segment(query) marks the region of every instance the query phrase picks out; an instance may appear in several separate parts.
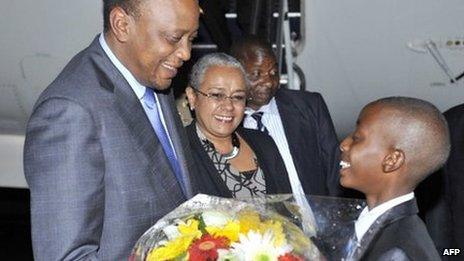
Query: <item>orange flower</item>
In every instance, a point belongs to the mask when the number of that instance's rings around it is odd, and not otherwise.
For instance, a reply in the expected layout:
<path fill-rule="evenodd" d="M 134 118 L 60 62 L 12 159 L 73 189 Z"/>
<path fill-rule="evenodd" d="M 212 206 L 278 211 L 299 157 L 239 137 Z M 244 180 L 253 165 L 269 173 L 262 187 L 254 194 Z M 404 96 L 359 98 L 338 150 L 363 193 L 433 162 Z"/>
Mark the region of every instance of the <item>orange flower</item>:
<path fill-rule="evenodd" d="M 189 257 L 188 261 L 209 261 L 216 260 L 218 257 L 217 249 L 228 249 L 229 244 L 229 240 L 225 237 L 215 237 L 208 234 L 204 234 L 200 239 L 195 240 L 188 250 Z"/>
<path fill-rule="evenodd" d="M 290 254 L 292 253 L 287 253 L 287 254 L 279 256 L 278 259 L 278 261 L 305 261 L 302 258 L 296 255 Z"/>

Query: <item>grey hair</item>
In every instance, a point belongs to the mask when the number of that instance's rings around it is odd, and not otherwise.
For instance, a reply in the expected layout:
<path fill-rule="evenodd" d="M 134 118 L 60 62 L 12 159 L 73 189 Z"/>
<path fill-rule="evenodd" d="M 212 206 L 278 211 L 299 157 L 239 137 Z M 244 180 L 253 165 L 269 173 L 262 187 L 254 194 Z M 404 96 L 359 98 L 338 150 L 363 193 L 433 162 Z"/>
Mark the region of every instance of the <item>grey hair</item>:
<path fill-rule="evenodd" d="M 397 96 L 380 99 L 369 104 L 368 106 L 377 105 L 382 105 L 390 109 L 388 124 L 390 128 L 394 129 L 396 138 L 395 143 L 396 148 L 404 151 L 406 155 L 406 161 L 410 162 L 413 175 L 419 182 L 444 165 L 449 155 L 450 149 L 450 142 L 448 126 L 446 120 L 440 111 L 434 105 L 429 102 L 415 98 Z"/>
<path fill-rule="evenodd" d="M 193 89 L 199 90 L 204 77 L 206 71 L 211 67 L 216 66 L 220 66 L 236 68 L 240 70 L 244 77 L 246 84 L 247 90 L 250 85 L 244 69 L 240 62 L 236 59 L 231 56 L 224 53 L 212 53 L 204 56 L 197 61 L 193 67 L 190 76 L 189 83 L 190 87 L 195 88 Z"/>

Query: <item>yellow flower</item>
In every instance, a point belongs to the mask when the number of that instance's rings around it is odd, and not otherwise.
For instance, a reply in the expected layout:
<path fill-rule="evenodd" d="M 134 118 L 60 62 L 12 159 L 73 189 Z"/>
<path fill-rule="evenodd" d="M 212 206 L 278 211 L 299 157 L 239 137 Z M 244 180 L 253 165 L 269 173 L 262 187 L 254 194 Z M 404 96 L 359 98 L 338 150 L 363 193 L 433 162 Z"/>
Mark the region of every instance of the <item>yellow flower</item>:
<path fill-rule="evenodd" d="M 286 239 L 282 224 L 280 221 L 270 220 L 264 221 L 266 222 L 261 223 L 260 229 L 259 229 L 262 234 L 266 233 L 267 231 L 271 231 L 274 236 L 274 246 L 278 247 L 282 245 L 286 244 Z"/>
<path fill-rule="evenodd" d="M 177 238 L 173 240 L 166 243 L 166 245 L 157 248 L 152 250 L 148 255 L 146 261 L 158 261 L 171 260 L 186 252 L 191 243 L 195 238 L 194 236 L 182 235 Z"/>
<path fill-rule="evenodd" d="M 240 224 L 240 233 L 247 234 L 249 230 L 253 230 L 255 231 L 259 229 L 261 221 L 258 213 L 254 211 L 244 210 L 246 211 L 241 211 L 238 216 L 238 220 Z"/>
<path fill-rule="evenodd" d="M 148 255 L 147 258 L 148 261 L 157 261 L 170 260 L 175 258 L 187 251 L 188 248 L 192 242 L 194 240 L 201 237 L 202 233 L 198 228 L 199 224 L 199 221 L 195 219 L 189 219 L 186 223 L 182 223 L 178 225 L 178 229 L 180 233 L 180 236 L 172 240 L 167 242 L 165 245 L 152 250 Z"/>
<path fill-rule="evenodd" d="M 199 223 L 199 221 L 195 219 L 190 219 L 185 223 L 183 223 L 179 224 L 178 229 L 182 236 L 183 235 L 189 235 L 194 237 L 195 238 L 200 238 L 202 234 L 200 230 L 198 229 Z"/>
<path fill-rule="evenodd" d="M 206 230 L 209 234 L 217 237 L 222 236 L 227 238 L 231 241 L 229 242 L 234 242 L 238 240 L 239 238 L 240 229 L 240 225 L 238 221 L 228 221 L 224 227 L 209 226 L 205 227 Z"/>

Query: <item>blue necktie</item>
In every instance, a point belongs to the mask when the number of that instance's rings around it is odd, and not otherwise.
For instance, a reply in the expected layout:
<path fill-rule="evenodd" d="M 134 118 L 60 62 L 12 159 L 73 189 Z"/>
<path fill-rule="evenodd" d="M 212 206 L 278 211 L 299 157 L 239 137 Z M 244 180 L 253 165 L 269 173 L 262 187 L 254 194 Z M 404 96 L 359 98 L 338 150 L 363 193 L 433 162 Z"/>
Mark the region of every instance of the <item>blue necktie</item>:
<path fill-rule="evenodd" d="M 251 117 L 257 122 L 257 129 L 266 134 L 270 134 L 269 133 L 267 129 L 262 122 L 262 117 L 264 112 L 256 112 L 252 114 L 251 113 Z"/>
<path fill-rule="evenodd" d="M 143 100 L 149 111 L 147 114 L 152 126 L 153 127 L 158 138 L 168 159 L 170 163 L 174 173 L 184 193 L 185 193 L 184 182 L 183 184 L 181 169 L 173 148 L 170 142 L 169 137 L 163 125 L 161 120 L 161 116 L 158 110 L 155 99 L 153 90 L 146 88 Z"/>

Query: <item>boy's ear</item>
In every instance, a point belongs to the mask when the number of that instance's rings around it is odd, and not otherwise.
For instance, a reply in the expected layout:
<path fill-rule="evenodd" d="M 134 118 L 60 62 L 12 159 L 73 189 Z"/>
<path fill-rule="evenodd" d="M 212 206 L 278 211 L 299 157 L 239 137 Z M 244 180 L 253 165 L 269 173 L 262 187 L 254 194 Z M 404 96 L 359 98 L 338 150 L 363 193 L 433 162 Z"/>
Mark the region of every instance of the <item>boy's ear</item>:
<path fill-rule="evenodd" d="M 397 170 L 404 164 L 405 160 L 405 155 L 403 151 L 399 149 L 396 149 L 390 153 L 386 156 L 385 157 L 382 163 L 382 169 L 384 173 L 389 173 Z"/>

